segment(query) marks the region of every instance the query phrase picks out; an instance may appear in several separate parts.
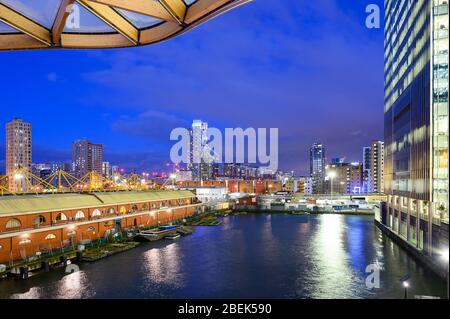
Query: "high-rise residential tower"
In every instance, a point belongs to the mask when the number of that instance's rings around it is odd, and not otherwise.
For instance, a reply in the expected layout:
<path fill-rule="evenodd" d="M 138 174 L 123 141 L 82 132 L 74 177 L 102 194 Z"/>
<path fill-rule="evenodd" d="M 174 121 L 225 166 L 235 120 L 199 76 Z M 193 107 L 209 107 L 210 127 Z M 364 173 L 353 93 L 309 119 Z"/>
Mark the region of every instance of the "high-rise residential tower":
<path fill-rule="evenodd" d="M 384 193 L 384 142 L 380 141 L 373 141 L 371 147 L 371 189 L 373 193 Z"/>
<path fill-rule="evenodd" d="M 365 193 L 372 193 L 372 146 L 368 146 L 363 148 L 363 164 L 362 162 L 363 168 L 363 188 L 362 192 Z"/>
<path fill-rule="evenodd" d="M 376 140 L 371 143 L 371 146 L 365 147 L 363 149 L 363 187 L 362 191 L 365 193 L 384 193 L 384 142 Z"/>
<path fill-rule="evenodd" d="M 448 252 L 448 122 L 448 92 L 449 32 L 448 0 L 419 0 L 411 1 L 385 0 L 385 7 L 385 143 L 385 175 L 384 192 L 388 195 L 386 205 L 382 215 L 382 223 L 404 240 L 408 242 L 426 255 L 437 257 L 446 246 Z M 447 229 L 447 237 L 441 235 L 443 229 Z"/>
<path fill-rule="evenodd" d="M 209 153 L 208 144 L 208 123 L 200 120 L 194 120 L 192 124 L 191 135 L 191 150 L 190 163 L 188 167 L 192 172 L 194 180 L 209 180 L 213 178 L 214 172 L 214 158 Z"/>
<path fill-rule="evenodd" d="M 18 169 L 24 169 L 31 173 L 32 159 L 32 127 L 31 123 L 24 122 L 22 119 L 17 118 L 6 124 L 6 174 L 8 177 L 9 182 L 8 186 L 10 191 L 15 192 L 26 192 L 29 187 L 22 174 L 16 174 Z"/>
<path fill-rule="evenodd" d="M 87 140 L 78 140 L 73 142 L 72 149 L 72 168 L 73 172 L 76 177 L 80 178 L 84 176 L 89 172 L 94 172 L 102 176 L 103 170 L 103 148 L 101 144 L 94 144 Z"/>
<path fill-rule="evenodd" d="M 310 150 L 310 173 L 312 178 L 313 184 L 313 194 L 319 194 L 324 193 L 325 169 L 325 150 L 323 145 L 318 143 L 314 143 Z"/>

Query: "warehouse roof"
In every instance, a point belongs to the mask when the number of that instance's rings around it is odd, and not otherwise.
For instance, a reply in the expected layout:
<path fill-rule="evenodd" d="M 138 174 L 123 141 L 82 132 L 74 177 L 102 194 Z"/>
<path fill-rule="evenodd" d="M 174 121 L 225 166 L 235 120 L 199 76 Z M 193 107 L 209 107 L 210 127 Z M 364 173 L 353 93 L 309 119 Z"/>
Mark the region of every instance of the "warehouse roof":
<path fill-rule="evenodd" d="M 12 196 L 6 196 L 0 197 L 0 215 L 8 214 L 25 213 L 41 212 L 65 210 L 78 209 L 136 203 L 142 202 L 164 200 L 174 199 L 191 198 L 195 196 L 192 192 L 188 191 L 128 191 L 124 192 L 116 192 L 88 193 L 80 194 L 76 193 L 64 194 L 34 195 Z"/>

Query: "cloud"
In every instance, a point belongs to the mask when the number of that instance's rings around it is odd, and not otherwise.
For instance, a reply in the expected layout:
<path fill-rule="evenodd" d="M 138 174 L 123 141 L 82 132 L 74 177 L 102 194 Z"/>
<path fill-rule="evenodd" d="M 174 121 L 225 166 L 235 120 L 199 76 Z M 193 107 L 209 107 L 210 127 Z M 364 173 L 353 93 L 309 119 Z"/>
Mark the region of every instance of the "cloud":
<path fill-rule="evenodd" d="M 106 96 L 98 91 L 90 96 L 91 103 L 120 107 L 126 102 L 128 109 L 140 111 L 143 115 L 136 119 L 116 123 L 115 128 L 141 136 L 160 138 L 164 125 L 173 126 L 172 121 L 163 118 L 160 125 L 154 121 L 146 121 L 144 114 L 155 117 L 151 110 L 164 108 L 165 116 L 182 112 L 191 118 L 200 118 L 208 122 L 219 121 L 230 127 L 278 127 L 282 139 L 280 149 L 283 166 L 307 170 L 305 157 L 308 153 L 310 144 L 318 140 L 337 144 L 329 146 L 330 152 L 345 153 L 353 157 L 361 154 L 359 148 L 369 134 L 382 135 L 383 75 L 382 32 L 379 38 L 368 36 L 364 25 L 364 18 L 342 7 L 342 1 L 276 1 L 260 0 L 228 14 L 171 41 L 138 50 L 122 50 L 98 57 L 109 67 L 82 74 L 84 80 L 111 93 Z M 296 142 L 285 143 L 290 138 Z M 366 8 L 361 4 L 361 13 Z"/>
<path fill-rule="evenodd" d="M 184 119 L 173 114 L 166 113 L 161 111 L 150 110 L 142 113 L 135 117 L 123 116 L 113 122 L 112 127 L 114 131 L 123 133 L 133 137 L 140 137 L 149 140 L 153 140 L 163 142 L 168 142 L 171 130 L 178 127 L 188 127 L 189 123 Z"/>
<path fill-rule="evenodd" d="M 57 82 L 59 80 L 59 76 L 54 72 L 51 72 L 47 74 L 47 80 L 51 82 Z"/>
<path fill-rule="evenodd" d="M 104 160 L 107 160 L 114 164 L 117 164 L 125 168 L 128 172 L 132 172 L 141 173 L 148 170 L 157 171 L 163 167 L 163 163 L 169 162 L 169 159 L 165 152 L 157 152 L 153 151 L 143 152 L 138 152 L 130 153 L 110 151 L 106 150 L 104 153 Z"/>
<path fill-rule="evenodd" d="M 227 13 L 179 37 L 150 46 L 119 50 L 55 51 L 55 56 L 65 61 L 68 53 L 78 67 L 65 74 L 62 66 L 48 75 L 48 80 L 66 79 L 74 82 L 57 92 L 60 101 L 73 101 L 72 106 L 79 102 L 84 107 L 71 110 L 72 122 L 78 121 L 86 126 L 82 131 L 111 148 L 113 158 L 137 166 L 153 162 L 148 156 L 165 161 L 169 132 L 175 126 L 187 127 L 194 118 L 202 119 L 217 127 L 278 127 L 280 135 L 280 164 L 283 169 L 308 171 L 309 146 L 317 140 L 326 144 L 328 156 L 343 155 L 357 160 L 363 153 L 360 148 L 375 138 L 380 139 L 383 133 L 383 35 L 381 30 L 367 30 L 365 26 L 365 5 L 382 0 L 349 1 L 345 0 L 258 0 Z M 42 105 L 49 105 L 56 100 L 54 95 L 40 95 Z M 65 114 L 60 107 L 55 109 L 60 118 Z M 80 109 L 89 113 L 81 117 Z M 22 105 L 32 105 L 25 100 Z"/>

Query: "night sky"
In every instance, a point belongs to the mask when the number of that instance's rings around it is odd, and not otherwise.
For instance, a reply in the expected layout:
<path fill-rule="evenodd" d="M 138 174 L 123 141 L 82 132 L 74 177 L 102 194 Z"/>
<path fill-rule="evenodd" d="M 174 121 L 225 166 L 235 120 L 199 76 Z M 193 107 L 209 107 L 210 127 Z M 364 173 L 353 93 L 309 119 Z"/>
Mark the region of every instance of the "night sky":
<path fill-rule="evenodd" d="M 189 127 L 193 119 L 202 119 L 214 127 L 278 127 L 280 135 L 280 169 L 295 170 L 297 175 L 309 173 L 309 147 L 314 142 L 324 142 L 328 159 L 345 156 L 348 161 L 362 160 L 362 147 L 383 136 L 383 30 L 365 28 L 366 6 L 374 2 L 382 7 L 383 0 L 257 0 L 219 17 L 181 36 L 159 44 L 139 48 L 100 50 L 68 50 L 0 52 L 1 125 L 15 117 L 21 117 L 33 123 L 33 162 L 71 160 L 71 142 L 78 138 L 86 138 L 104 145 L 104 160 L 136 171 L 161 169 L 169 159 L 169 132 L 177 126 Z M 5 133 L 0 135 L 0 172 L 4 171 Z"/>

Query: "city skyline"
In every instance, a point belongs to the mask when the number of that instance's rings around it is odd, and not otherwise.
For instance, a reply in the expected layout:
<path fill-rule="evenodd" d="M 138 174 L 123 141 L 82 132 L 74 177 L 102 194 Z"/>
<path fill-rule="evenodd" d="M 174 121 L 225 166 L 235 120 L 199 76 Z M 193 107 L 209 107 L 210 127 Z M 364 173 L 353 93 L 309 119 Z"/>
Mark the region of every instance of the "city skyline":
<path fill-rule="evenodd" d="M 56 52 L 20 51 L 3 55 L 5 72 L 12 74 L 13 79 L 1 81 L 5 93 L 2 113 L 5 119 L 20 117 L 35 124 L 34 157 L 37 162 L 52 160 L 46 154 L 51 154 L 57 161 L 70 159 L 70 142 L 79 138 L 88 138 L 104 144 L 104 157 L 110 161 L 139 171 L 160 168 L 168 161 L 170 145 L 169 134 L 171 129 L 179 126 L 188 128 L 192 119 L 200 118 L 219 128 L 230 127 L 280 127 L 280 161 L 282 170 L 294 170 L 303 176 L 308 173 L 308 149 L 313 142 L 327 144 L 328 153 L 346 157 L 351 161 L 359 159 L 362 147 L 369 141 L 383 138 L 383 59 L 382 30 L 365 28 L 365 3 L 342 1 L 301 2 L 295 1 L 271 2 L 260 0 L 243 7 L 193 30 L 182 37 L 138 50 L 66 51 L 64 57 Z M 160 94 L 168 89 L 175 77 L 180 91 L 170 96 Z M 52 88 L 53 95 L 39 94 L 47 85 Z M 19 62 L 27 74 L 14 74 Z M 135 86 L 121 79 L 132 77 Z M 190 64 L 181 63 L 188 60 L 201 62 Z M 202 76 L 203 72 L 209 72 L 208 80 Z M 321 86 L 327 87 L 327 94 L 323 94 Z M 329 47 L 334 47 L 334 54 L 329 54 Z M 270 107 L 276 107 L 277 113 L 270 111 Z M 4 137 L 0 136 L 0 145 L 4 143 Z M 48 140 L 52 141 L 51 146 L 45 145 Z M 20 81 L 21 86 L 11 85 Z M 286 18 L 290 23 L 282 23 Z M 5 152 L 0 146 L 0 154 Z"/>
<path fill-rule="evenodd" d="M 253 315 L 273 317 L 280 301 L 298 304 L 298 300 L 449 299 L 449 177 L 448 166 L 449 112 L 449 0 L 315 0 L 41 0 L 0 0 L 0 53 L 4 73 L 0 143 L 0 299 L 158 299 L 156 309 L 172 315 L 220 316 Z M 171 298 L 176 306 L 159 302 Z"/>
<path fill-rule="evenodd" d="M 91 171 L 98 173 L 104 170 L 103 166 L 106 162 L 110 166 L 110 160 L 104 160 L 103 153 L 103 145 L 101 142 L 97 144 L 93 143 L 87 138 L 77 138 L 70 143 L 70 158 L 66 159 L 56 156 L 56 158 L 49 154 L 45 161 L 37 160 L 33 157 L 30 158 L 30 165 L 37 166 L 47 164 L 65 164 L 69 166 L 71 172 L 80 177 Z M 78 155 L 74 154 L 77 145 L 83 142 L 100 148 L 100 156 L 98 159 L 98 164 L 88 164 L 95 166 L 95 169 L 77 168 L 79 166 L 85 165 L 78 163 L 79 159 L 75 160 Z M 311 160 L 311 148 L 319 144 L 323 149 L 327 149 L 326 145 L 315 142 L 308 150 L 309 154 L 308 162 L 309 167 L 305 168 L 300 174 L 298 171 L 286 169 L 279 169 L 280 172 L 292 172 L 295 177 L 313 176 Z M 351 161 L 344 157 L 329 156 L 325 153 L 323 156 L 323 165 L 332 164 L 335 159 L 338 158 L 349 163 L 364 163 L 364 156 Z M 169 173 L 173 166 L 178 164 L 171 163 L 168 171 L 169 161 L 166 161 L 163 165 L 162 163 L 157 171 L 153 170 L 153 174 L 159 173 L 157 175 Z M 137 168 L 123 166 L 118 163 L 112 162 L 117 168 L 120 166 L 122 171 L 128 173 L 139 172 Z M 256 164 L 242 163 L 222 163 L 221 165 L 233 164 L 264 169 L 264 167 Z M 195 176 L 195 164 L 180 165 L 179 168 L 192 171 Z M 6 129 L 9 123 L 14 123 L 15 122 L 22 123 L 23 119 L 15 116 L 10 122 L 5 123 L 5 127 Z M 201 122 L 201 120 L 193 120 L 192 125 L 198 122 L 208 126 L 208 122 Z M 2 171 L 1 162 L 0 160 L 0 175 L 4 174 L 8 175 L 6 171 Z M 142 168 L 140 172 L 150 172 L 152 169 Z M 80 169 L 85 171 L 83 173 L 77 173 Z M 7 142 L 4 146 L 6 151 Z M 31 148 L 35 148 L 31 143 Z M 367 143 L 365 144 L 369 145 L 372 143 Z M 211 172 L 211 179 L 213 176 Z M 362 148 L 365 149 L 366 145 Z M 213 169 L 211 164 L 211 170 Z M 31 173 L 31 167 L 29 170 Z"/>

